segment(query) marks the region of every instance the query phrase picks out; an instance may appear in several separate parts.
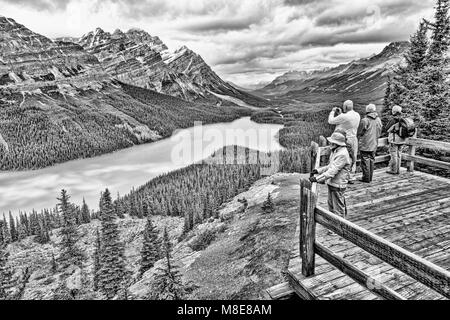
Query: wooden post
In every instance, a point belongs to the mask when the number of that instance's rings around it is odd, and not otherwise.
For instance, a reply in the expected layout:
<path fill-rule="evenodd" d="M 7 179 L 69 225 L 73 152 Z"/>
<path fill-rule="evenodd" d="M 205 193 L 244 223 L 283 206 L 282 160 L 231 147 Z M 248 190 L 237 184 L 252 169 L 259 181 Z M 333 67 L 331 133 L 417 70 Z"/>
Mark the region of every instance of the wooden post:
<path fill-rule="evenodd" d="M 318 161 L 320 164 L 320 157 L 318 160 L 319 154 L 319 146 L 317 143 L 313 142 L 311 144 L 310 159 L 311 157 L 310 172 L 311 172 L 316 168 Z"/>
<path fill-rule="evenodd" d="M 311 183 L 307 180 L 301 180 L 300 195 L 301 200 L 300 205 L 300 255 L 302 259 L 302 273 L 305 277 L 309 277 L 315 274 L 315 253 L 314 249 L 315 245 L 315 238 L 316 224 L 315 220 L 316 194 L 311 191 Z"/>
<path fill-rule="evenodd" d="M 415 166 L 415 162 L 413 160 L 409 160 L 407 164 L 408 172 L 414 172 Z M 411 156 L 415 156 L 416 152 L 416 146 L 414 145 L 410 145 L 409 148 L 409 155 Z M 418 137 L 417 136 L 417 131 L 416 134 L 415 133 L 414 138 Z"/>

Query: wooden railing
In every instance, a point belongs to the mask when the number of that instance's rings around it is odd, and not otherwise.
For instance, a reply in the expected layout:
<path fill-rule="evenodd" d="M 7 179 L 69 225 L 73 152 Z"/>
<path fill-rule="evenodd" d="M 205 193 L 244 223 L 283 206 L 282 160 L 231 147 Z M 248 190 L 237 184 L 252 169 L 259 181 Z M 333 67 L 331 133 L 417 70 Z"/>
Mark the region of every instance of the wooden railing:
<path fill-rule="evenodd" d="M 308 277 L 315 275 L 315 255 L 317 254 L 357 282 L 366 287 L 371 284 L 369 290 L 386 299 L 403 300 L 402 296 L 373 278 L 368 274 L 360 270 L 319 243 L 316 238 L 316 227 L 317 223 L 406 274 L 421 283 L 450 299 L 450 272 L 366 230 L 327 210 L 317 206 L 318 191 L 316 182 L 312 184 L 306 180 L 302 180 L 300 190 L 300 253 L 302 260 L 302 275 Z M 407 163 L 408 171 L 414 171 L 414 164 L 419 163 L 440 168 L 450 169 L 450 163 L 421 157 L 415 155 L 416 148 L 423 148 L 450 152 L 450 143 L 412 138 L 405 143 L 409 146 L 409 152 L 401 156 Z M 320 147 L 313 142 L 311 153 L 311 169 L 316 169 L 320 166 L 323 159 L 331 154 L 330 148 L 325 146 Z M 390 156 L 380 156 L 375 159 L 377 163 L 388 161 Z M 389 145 L 387 139 L 379 139 L 379 148 Z"/>

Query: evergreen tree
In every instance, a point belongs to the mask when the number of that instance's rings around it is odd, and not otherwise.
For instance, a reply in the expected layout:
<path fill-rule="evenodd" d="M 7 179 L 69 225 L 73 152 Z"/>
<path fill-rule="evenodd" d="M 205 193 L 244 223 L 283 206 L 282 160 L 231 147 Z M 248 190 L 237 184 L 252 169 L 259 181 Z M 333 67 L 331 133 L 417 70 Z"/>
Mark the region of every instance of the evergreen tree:
<path fill-rule="evenodd" d="M 47 223 L 43 217 L 39 218 L 38 217 L 39 226 L 39 230 L 37 240 L 40 244 L 44 244 L 50 242 L 50 236 Z"/>
<path fill-rule="evenodd" d="M 428 26 L 432 31 L 430 49 L 428 52 L 428 63 L 433 66 L 442 66 L 442 62 L 446 57 L 450 43 L 450 18 L 449 16 L 450 0 L 438 0 L 435 9 L 434 22 L 432 23 L 427 21 Z"/>
<path fill-rule="evenodd" d="M 18 240 L 18 233 L 17 231 L 15 222 L 11 212 L 9 212 L 9 223 L 10 229 L 11 241 L 14 242 Z"/>
<path fill-rule="evenodd" d="M 16 282 L 12 268 L 7 265 L 9 254 L 5 246 L 0 246 L 0 300 L 7 300 L 11 298 L 10 292 L 9 291 L 15 286 Z"/>
<path fill-rule="evenodd" d="M 263 203 L 262 208 L 265 213 L 273 213 L 275 210 L 275 206 L 272 199 L 271 194 L 269 193 L 267 198 L 265 202 Z"/>
<path fill-rule="evenodd" d="M 61 253 L 59 259 L 63 266 L 76 265 L 81 266 L 84 259 L 84 255 L 82 251 L 78 248 L 77 243 L 79 237 L 76 224 L 75 213 L 73 210 L 73 206 L 68 202 L 70 198 L 66 190 L 62 190 L 60 198 L 58 198 L 59 204 L 59 208 L 62 214 L 63 222 L 63 226 L 61 232 L 62 237 L 61 244 Z"/>
<path fill-rule="evenodd" d="M 93 281 L 94 292 L 98 290 L 99 277 L 99 273 L 101 266 L 100 258 L 101 252 L 101 238 L 100 233 L 98 227 L 96 231 L 96 236 L 95 249 L 93 258 L 94 262 Z"/>
<path fill-rule="evenodd" d="M 83 224 L 87 224 L 91 222 L 90 211 L 88 206 L 84 198 L 83 199 L 83 203 L 81 208 L 81 212 L 82 222 Z"/>
<path fill-rule="evenodd" d="M 4 214 L 3 215 L 3 221 L 2 228 L 1 233 L 2 231 L 3 244 L 6 245 L 12 242 L 10 231 L 9 227 Z"/>
<path fill-rule="evenodd" d="M 105 295 L 107 299 L 111 299 L 115 297 L 121 289 L 126 276 L 124 251 L 124 247 L 120 240 L 119 230 L 116 221 L 116 214 L 115 214 L 110 193 L 107 188 L 103 195 L 101 217 L 102 222 L 101 233 L 101 244 L 100 265 L 100 269 L 98 273 L 98 289 Z"/>
<path fill-rule="evenodd" d="M 114 206 L 116 214 L 120 219 L 124 219 L 125 217 L 125 211 L 123 207 L 122 203 L 120 199 L 120 195 L 118 192 L 116 201 L 114 202 Z"/>
<path fill-rule="evenodd" d="M 161 244 L 159 238 L 159 234 L 156 228 L 152 222 L 151 217 L 148 216 L 146 226 L 144 232 L 143 242 L 143 246 L 141 251 L 140 270 L 141 275 L 153 267 L 156 261 L 158 261 L 161 257 L 160 251 L 161 249 Z"/>
<path fill-rule="evenodd" d="M 142 209 L 143 217 L 149 217 L 149 210 L 148 203 L 144 201 L 142 205 Z"/>
<path fill-rule="evenodd" d="M 18 238 L 19 242 L 27 237 L 27 235 L 26 229 L 24 223 L 19 222 L 17 218 L 16 220 L 17 230 Z"/>
<path fill-rule="evenodd" d="M 172 255 L 171 257 L 172 245 L 168 235 L 167 228 L 165 228 L 163 236 L 163 247 L 165 258 L 165 263 L 164 267 L 158 269 L 153 282 L 153 292 L 150 298 L 158 300 L 182 300 L 186 298 L 187 294 L 192 291 L 193 287 L 184 285 L 178 267 L 172 264 Z"/>
<path fill-rule="evenodd" d="M 429 41 L 427 35 L 428 30 L 426 21 L 422 21 L 417 32 L 411 36 L 409 49 L 405 55 L 405 58 L 407 62 L 407 66 L 406 68 L 412 72 L 417 72 L 421 71 L 425 67 L 427 59 L 427 53 L 429 45 Z"/>

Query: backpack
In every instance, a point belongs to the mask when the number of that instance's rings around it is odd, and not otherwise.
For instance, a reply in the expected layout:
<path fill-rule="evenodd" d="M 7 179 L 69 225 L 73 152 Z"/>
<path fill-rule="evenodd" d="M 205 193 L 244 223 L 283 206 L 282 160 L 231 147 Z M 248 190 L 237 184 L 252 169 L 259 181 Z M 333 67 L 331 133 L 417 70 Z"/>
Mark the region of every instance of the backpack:
<path fill-rule="evenodd" d="M 416 124 L 415 124 L 413 119 L 409 118 L 401 118 L 399 122 L 399 128 L 398 135 L 403 139 L 411 138 L 412 137 L 416 134 L 417 128 Z"/>

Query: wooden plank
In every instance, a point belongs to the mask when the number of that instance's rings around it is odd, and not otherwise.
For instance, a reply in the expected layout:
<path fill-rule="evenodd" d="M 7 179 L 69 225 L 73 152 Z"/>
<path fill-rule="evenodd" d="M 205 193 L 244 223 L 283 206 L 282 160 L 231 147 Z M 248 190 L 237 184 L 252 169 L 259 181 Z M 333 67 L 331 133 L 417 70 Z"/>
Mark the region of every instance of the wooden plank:
<path fill-rule="evenodd" d="M 450 152 L 450 143 L 446 142 L 431 140 L 422 139 L 414 138 L 409 138 L 406 144 L 417 147 L 443 151 Z"/>
<path fill-rule="evenodd" d="M 433 159 L 426 158 L 418 156 L 413 156 L 408 154 L 402 153 L 401 155 L 404 160 L 408 161 L 412 161 L 426 165 L 443 169 L 450 170 L 450 164 L 449 162 L 445 162 Z"/>
<path fill-rule="evenodd" d="M 359 270 L 351 264 L 344 259 L 336 255 L 332 252 L 320 244 L 316 242 L 315 248 L 317 254 L 326 260 L 338 269 L 369 290 L 382 297 L 389 300 L 407 300 L 391 289 L 385 286 L 381 283 L 367 274 Z"/>
<path fill-rule="evenodd" d="M 292 298 L 295 293 L 295 292 L 292 288 L 288 282 L 285 282 L 267 289 L 266 290 L 267 293 L 272 300 L 286 300 Z"/>
<path fill-rule="evenodd" d="M 315 233 L 316 229 L 315 222 L 315 216 L 314 212 L 316 205 L 316 195 L 310 191 L 311 183 L 306 180 L 302 180 L 301 183 L 300 228 L 300 253 L 302 260 L 302 274 L 306 277 L 314 275 L 315 261 L 314 245 L 316 236 Z"/>
<path fill-rule="evenodd" d="M 289 283 L 292 288 L 299 297 L 304 300 L 317 300 L 318 298 L 313 292 L 304 286 L 303 286 L 301 281 L 304 277 L 300 275 L 298 277 L 293 273 L 289 270 L 286 274 Z"/>
<path fill-rule="evenodd" d="M 316 210 L 316 221 L 325 227 L 377 257 L 397 268 L 408 275 L 450 299 L 450 272 L 392 243 L 330 212 L 319 207 Z"/>

